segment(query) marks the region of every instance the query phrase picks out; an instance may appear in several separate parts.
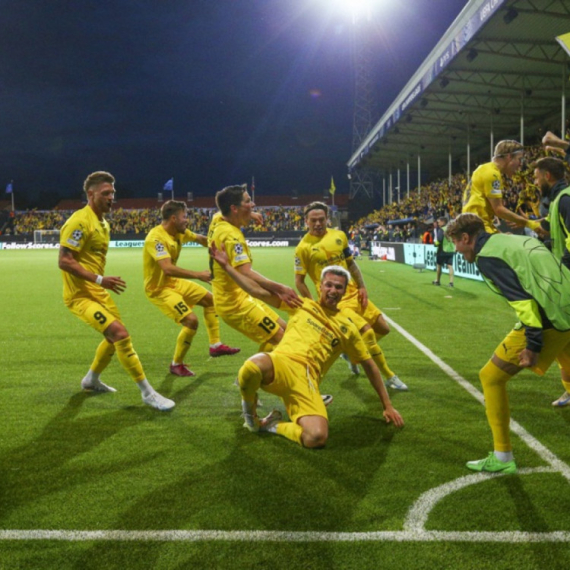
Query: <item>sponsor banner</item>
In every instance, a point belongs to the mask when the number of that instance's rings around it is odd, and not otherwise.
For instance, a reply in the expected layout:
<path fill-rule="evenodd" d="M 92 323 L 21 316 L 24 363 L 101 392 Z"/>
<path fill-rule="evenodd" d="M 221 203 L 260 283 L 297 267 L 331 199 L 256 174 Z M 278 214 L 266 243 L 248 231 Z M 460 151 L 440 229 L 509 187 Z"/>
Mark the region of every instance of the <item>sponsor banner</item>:
<path fill-rule="evenodd" d="M 398 255 L 396 255 L 396 261 L 413 266 L 417 264 L 425 265 L 425 269 L 436 270 L 436 254 L 437 248 L 432 245 L 408 243 L 401 244 L 382 242 L 372 242 L 372 249 L 371 253 L 380 257 L 389 251 L 390 247 L 403 246 L 403 253 L 400 260 Z M 453 269 L 456 276 L 482 281 L 483 279 L 475 264 L 468 263 L 461 254 L 455 253 L 453 257 Z M 443 273 L 448 273 L 447 265 L 442 268 Z"/>
<path fill-rule="evenodd" d="M 144 247 L 144 240 L 111 240 L 109 244 L 109 248 L 140 248 Z M 201 247 L 199 243 L 190 242 L 185 244 L 181 247 Z"/>
<path fill-rule="evenodd" d="M 394 243 L 390 242 L 376 242 L 372 241 L 370 245 L 370 254 L 374 255 L 380 259 L 384 259 L 388 261 L 394 261 L 400 263 L 405 263 L 404 252 L 404 244 L 398 242 Z"/>
<path fill-rule="evenodd" d="M 292 240 L 287 240 L 285 239 L 281 240 L 265 239 L 267 240 L 259 239 L 246 239 L 247 245 L 250 247 L 289 247 Z"/>
<path fill-rule="evenodd" d="M 59 243 L 43 243 L 35 244 L 32 242 L 25 243 L 17 242 L 0 242 L 0 249 L 9 250 L 15 250 L 32 249 L 36 250 L 41 249 L 59 249 Z"/>

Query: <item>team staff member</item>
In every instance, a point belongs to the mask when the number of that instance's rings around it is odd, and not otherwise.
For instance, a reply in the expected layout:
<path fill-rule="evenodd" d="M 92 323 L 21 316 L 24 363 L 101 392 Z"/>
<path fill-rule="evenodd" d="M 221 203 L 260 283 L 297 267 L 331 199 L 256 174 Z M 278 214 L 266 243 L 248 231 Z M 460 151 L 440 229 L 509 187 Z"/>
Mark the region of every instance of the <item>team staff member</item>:
<path fill-rule="evenodd" d="M 506 386 L 508 381 L 524 368 L 529 368 L 538 375 L 543 375 L 555 359 L 566 373 L 570 373 L 570 271 L 559 262 L 542 243 L 532 237 L 504 234 L 491 234 L 486 232 L 483 220 L 475 214 L 465 213 L 448 225 L 447 235 L 454 242 L 456 249 L 470 263 L 475 262 L 480 272 L 491 289 L 506 298 L 516 312 L 520 322 L 497 347 L 492 357 L 480 371 L 488 421 L 493 434 L 494 450 L 485 459 L 467 462 L 468 469 L 476 471 L 515 473 L 517 469 L 512 450 L 509 430 L 510 414 Z"/>
<path fill-rule="evenodd" d="M 551 157 L 546 157 L 538 160 L 535 165 L 534 176 L 534 182 L 541 192 L 542 196 L 549 200 L 549 212 L 547 218 L 541 221 L 541 226 L 544 231 L 550 234 L 552 253 L 570 270 L 570 188 L 565 178 L 566 172 L 565 164 L 562 160 Z M 551 404 L 556 407 L 562 407 L 570 405 L 570 376 L 565 371 L 561 370 L 564 393 Z"/>
<path fill-rule="evenodd" d="M 352 256 L 345 233 L 327 227 L 329 210 L 328 206 L 321 202 L 313 202 L 305 208 L 305 221 L 309 231 L 302 239 L 295 251 L 295 284 L 301 296 L 311 299 L 311 294 L 305 280 L 307 274 L 319 292 L 321 272 L 325 266 L 339 265 L 347 269 L 352 277 L 348 285 L 346 293 L 338 308 L 354 310 L 354 320 L 364 337 L 364 327 L 372 328 L 367 343 L 383 376 L 387 378 L 386 385 L 397 390 L 407 390 L 408 388 L 389 367 L 381 350 L 376 341 L 389 333 L 389 328 L 381 312 L 370 300 L 359 268 Z M 355 374 L 359 371 L 352 362 L 351 369 Z"/>
<path fill-rule="evenodd" d="M 98 171 L 89 175 L 83 184 L 88 202 L 87 206 L 73 214 L 62 227 L 60 236 L 59 267 L 62 271 L 64 287 L 64 302 L 71 312 L 104 335 L 104 339 L 98 347 L 89 371 L 81 383 L 83 389 L 98 392 L 115 392 L 115 389 L 101 382 L 100 376 L 116 352 L 120 363 L 141 390 L 143 402 L 158 410 L 168 410 L 174 407 L 175 403 L 156 392 L 147 380 L 138 356 L 134 349 L 128 332 L 121 320 L 118 309 L 106 289 L 118 294 L 126 289 L 126 282 L 117 276 L 104 276 L 106 260 L 110 237 L 110 227 L 103 215 L 111 210 L 115 195 L 114 178 L 109 172 Z"/>
<path fill-rule="evenodd" d="M 440 282 L 443 265 L 448 266 L 449 278 L 449 286 L 454 287 L 453 279 L 454 275 L 453 268 L 454 247 L 451 241 L 446 238 L 445 234 L 447 219 L 444 217 L 440 217 L 434 224 L 434 244 L 437 248 L 436 255 L 436 280 L 432 282 L 433 285 L 440 286 Z"/>
<path fill-rule="evenodd" d="M 476 214 L 483 219 L 486 231 L 490 233 L 496 233 L 500 231 L 493 225 L 494 216 L 509 222 L 516 227 L 528 227 L 534 231 L 538 229 L 540 224 L 536 221 L 530 220 L 511 211 L 503 203 L 503 176 L 511 177 L 520 170 L 524 153 L 524 146 L 515 140 L 503 140 L 496 145 L 492 161 L 481 165 L 474 171 L 463 197 L 463 212 Z"/>
<path fill-rule="evenodd" d="M 247 360 L 238 373 L 245 427 L 253 432 L 264 431 L 281 435 L 308 448 L 324 447 L 328 438 L 328 417 L 319 389 L 322 379 L 332 364 L 344 349 L 354 361 L 362 365 L 384 408 L 383 414 L 387 422 L 392 422 L 399 427 L 404 425 L 403 419 L 393 407 L 378 369 L 370 355 L 355 325 L 338 306 L 346 290 L 350 275 L 346 269 L 338 266 L 330 266 L 323 269 L 318 302 L 305 298 L 300 306 L 289 310 L 292 314 L 283 338 L 277 347 L 270 353 L 260 353 Z M 210 250 L 215 259 L 241 287 L 252 295 L 278 307 L 282 305 L 280 299 L 232 267 L 225 252 L 217 251 L 215 246 Z M 281 398 L 285 405 L 290 421 L 281 421 L 281 413 L 275 410 L 261 421 L 257 418 L 256 408 L 257 392 L 260 388 Z"/>
<path fill-rule="evenodd" d="M 184 242 L 195 242 L 207 248 L 207 238 L 188 229 L 187 207 L 184 202 L 169 200 L 161 208 L 162 223 L 151 230 L 145 240 L 143 259 L 145 293 L 148 299 L 166 315 L 183 327 L 178 336 L 170 372 L 176 376 L 189 377 L 196 375 L 183 362 L 198 328 L 198 319 L 191 309 L 196 305 L 202 306 L 210 345 L 210 356 L 215 357 L 236 354 L 241 349 L 228 347 L 220 342 L 219 323 L 214 307 L 212 294 L 200 285 L 187 281 L 187 279 L 197 279 L 209 284 L 211 277 L 210 271 L 192 271 L 176 266 Z"/>

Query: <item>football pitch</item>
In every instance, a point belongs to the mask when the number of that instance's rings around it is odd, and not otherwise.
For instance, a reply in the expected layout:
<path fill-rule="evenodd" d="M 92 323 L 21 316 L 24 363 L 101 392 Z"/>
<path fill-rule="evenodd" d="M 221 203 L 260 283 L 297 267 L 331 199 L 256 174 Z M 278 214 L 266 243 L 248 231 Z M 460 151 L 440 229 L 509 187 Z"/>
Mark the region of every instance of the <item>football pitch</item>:
<path fill-rule="evenodd" d="M 383 310 L 393 330 L 381 343 L 391 367 L 410 388 L 408 393 L 389 393 L 407 424 L 400 431 L 383 422 L 380 403 L 365 376 L 351 376 L 344 361 L 335 362 L 321 388 L 335 397 L 329 409 L 330 437 L 325 450 L 306 450 L 279 436 L 248 433 L 242 426 L 238 390 L 233 383 L 242 361 L 256 352 L 256 345 L 221 323 L 222 342 L 243 349 L 237 356 L 211 359 L 200 307 L 196 309 L 201 325 L 186 361 L 198 376 L 180 379 L 167 373 L 179 329 L 145 299 L 142 284 L 142 249 L 109 250 L 107 275 L 120 275 L 129 286 L 116 300 L 151 384 L 178 405 L 168 414 L 143 406 L 139 392 L 114 358 L 102 379 L 119 390 L 113 394 L 94 395 L 82 392 L 79 386 L 101 338 L 64 308 L 56 250 L 0 251 L 1 328 L 0 333 L 0 568 L 86 568 L 271 568 L 494 569 L 567 568 L 570 546 L 570 409 L 555 409 L 549 404 L 563 392 L 556 365 L 542 379 L 525 371 L 509 383 L 514 448 L 519 474 L 507 476 L 476 475 L 465 468 L 465 461 L 483 458 L 493 447 L 483 408 L 478 372 L 516 320 L 512 309 L 482 283 L 457 278 L 455 288 L 431 286 L 434 273 L 388 262 L 359 261 L 372 300 Z M 254 267 L 276 280 L 293 285 L 293 248 L 254 249 Z M 179 265 L 197 269 L 208 267 L 205 249 L 183 249 Z M 284 409 L 277 398 L 262 392 L 263 410 Z"/>

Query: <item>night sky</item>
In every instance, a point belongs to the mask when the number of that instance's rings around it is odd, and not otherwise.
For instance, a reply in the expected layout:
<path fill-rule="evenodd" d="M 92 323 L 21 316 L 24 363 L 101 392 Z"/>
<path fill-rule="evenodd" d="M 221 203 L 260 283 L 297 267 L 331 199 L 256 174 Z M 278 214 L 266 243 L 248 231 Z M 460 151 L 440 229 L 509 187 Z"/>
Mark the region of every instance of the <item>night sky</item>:
<path fill-rule="evenodd" d="M 254 175 L 257 194 L 319 193 L 329 186 L 332 174 L 339 193 L 348 191 L 346 163 L 352 151 L 353 72 L 350 51 L 350 17 L 337 8 L 335 0 L 194 0 L 36 1 L 9 0 L 1 2 L 0 37 L 0 188 L 13 179 L 17 206 L 54 205 L 58 197 L 80 197 L 82 181 L 89 172 L 102 169 L 114 173 L 121 197 L 154 196 L 169 178 L 174 177 L 176 195 L 210 195 L 227 184 L 249 182 Z M 369 39 L 378 58 L 374 62 L 379 114 L 383 113 L 466 4 L 465 0 L 380 0 L 373 13 L 374 31 Z"/>

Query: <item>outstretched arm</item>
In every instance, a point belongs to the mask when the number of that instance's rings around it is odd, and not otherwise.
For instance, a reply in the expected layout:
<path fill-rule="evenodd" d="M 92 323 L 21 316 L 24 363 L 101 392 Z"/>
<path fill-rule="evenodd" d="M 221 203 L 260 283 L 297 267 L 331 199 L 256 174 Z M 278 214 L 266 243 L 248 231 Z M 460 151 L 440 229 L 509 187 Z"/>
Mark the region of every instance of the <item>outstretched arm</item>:
<path fill-rule="evenodd" d="M 358 298 L 363 310 L 367 308 L 368 302 L 368 297 L 367 292 L 362 275 L 359 268 L 354 259 L 350 258 L 351 259 L 347 259 L 347 267 L 358 288 Z"/>
<path fill-rule="evenodd" d="M 387 423 L 393 422 L 396 427 L 401 427 L 404 425 L 404 421 L 398 411 L 393 407 L 377 366 L 371 358 L 360 362 L 371 384 L 379 396 L 384 410 L 383 415 Z"/>
<path fill-rule="evenodd" d="M 234 281 L 245 291 L 254 297 L 268 303 L 277 308 L 282 304 L 280 298 L 260 285 L 253 279 L 230 265 L 229 259 L 225 251 L 217 249 L 213 242 L 209 250 L 211 256 Z"/>

